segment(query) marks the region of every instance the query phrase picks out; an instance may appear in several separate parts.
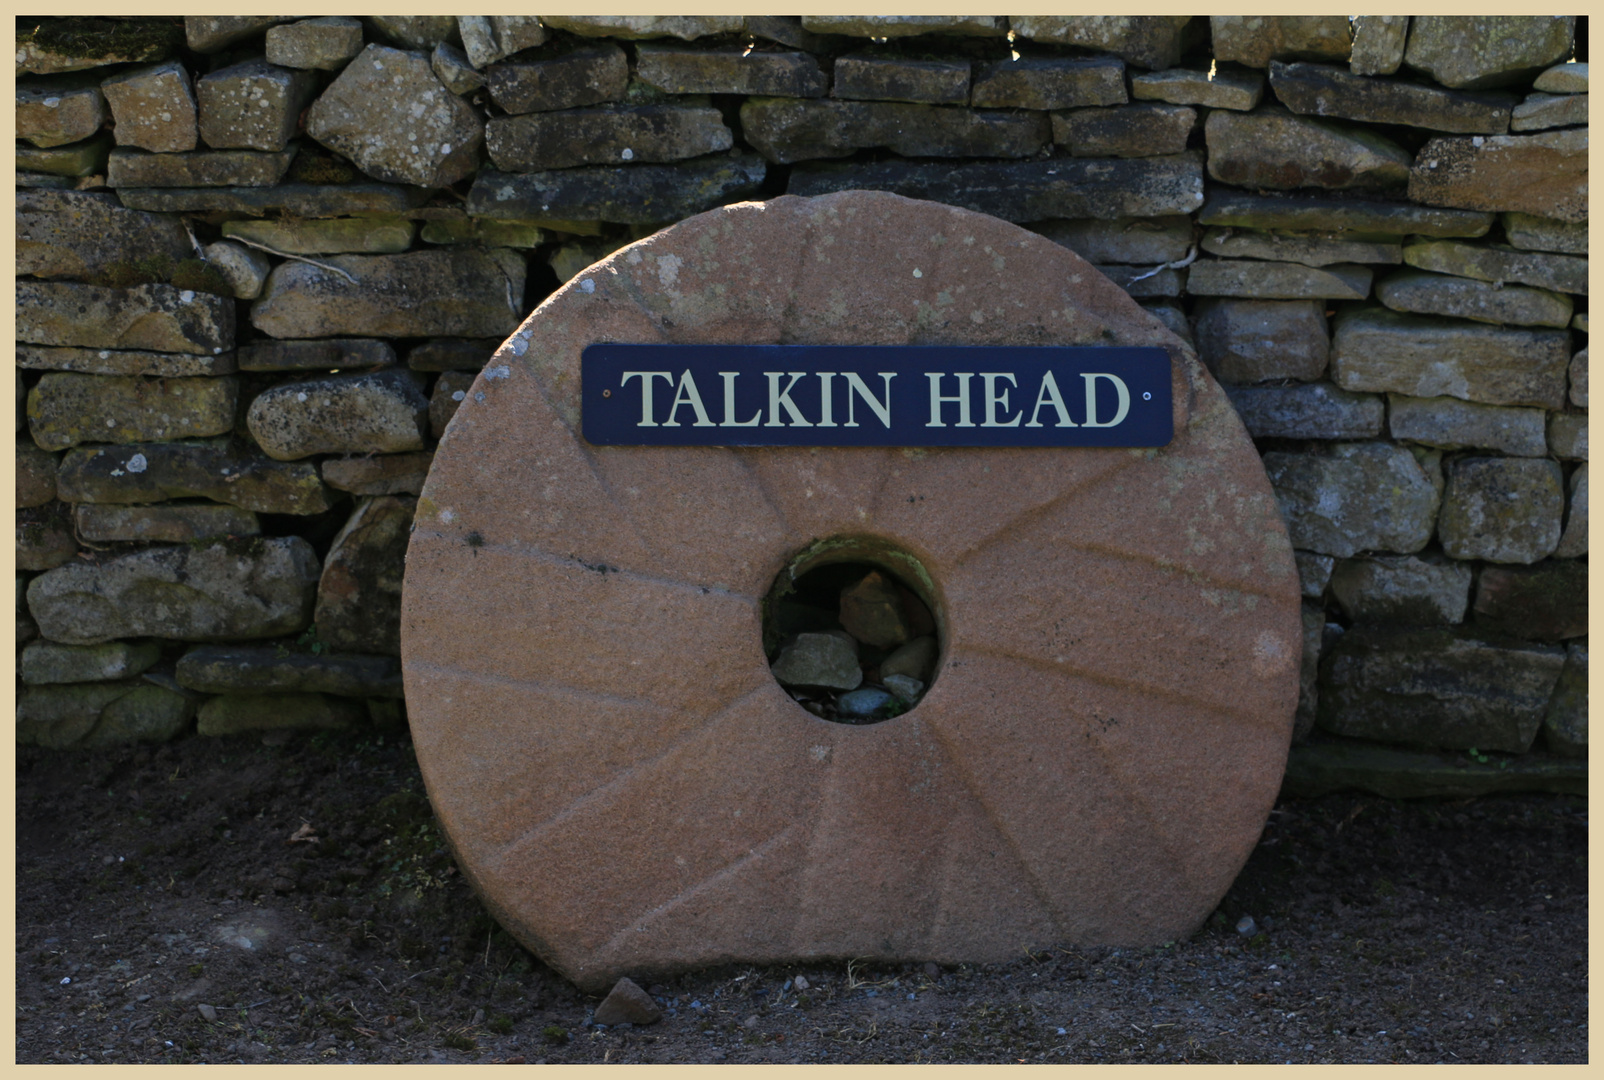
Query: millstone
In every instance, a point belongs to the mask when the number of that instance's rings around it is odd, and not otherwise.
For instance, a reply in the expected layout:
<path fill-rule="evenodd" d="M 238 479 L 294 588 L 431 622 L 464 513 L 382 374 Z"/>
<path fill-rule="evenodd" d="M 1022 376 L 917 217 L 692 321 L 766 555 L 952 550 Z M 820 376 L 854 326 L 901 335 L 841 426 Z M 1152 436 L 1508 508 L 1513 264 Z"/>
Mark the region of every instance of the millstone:
<path fill-rule="evenodd" d="M 1297 701 L 1301 634 L 1298 579 L 1287 535 L 1259 458 L 1224 394 L 1184 344 L 1072 251 L 994 217 L 883 193 L 850 192 L 727 206 L 680 222 L 579 273 L 536 310 L 485 366 L 441 443 L 418 505 L 403 594 L 402 669 L 417 754 L 437 815 L 464 871 L 506 929 L 583 989 L 725 962 L 775 963 L 836 958 L 989 963 L 1052 944 L 1150 945 L 1192 933 L 1216 906 L 1254 846 L 1280 785 Z M 595 447 L 580 438 L 580 351 L 593 342 L 1162 346 L 1172 358 L 1175 440 L 1164 449 Z M 800 550 L 825 537 L 899 550 L 914 567 L 938 624 L 940 666 L 916 708 L 884 722 L 852 727 L 811 716 L 772 677 L 762 641 L 761 598 Z"/>

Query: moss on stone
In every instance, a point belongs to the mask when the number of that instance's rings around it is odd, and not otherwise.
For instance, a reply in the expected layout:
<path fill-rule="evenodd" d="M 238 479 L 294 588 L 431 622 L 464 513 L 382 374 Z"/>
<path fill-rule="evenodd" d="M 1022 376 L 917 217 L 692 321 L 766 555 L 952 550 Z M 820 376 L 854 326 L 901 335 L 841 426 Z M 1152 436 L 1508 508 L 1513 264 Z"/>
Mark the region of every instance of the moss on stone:
<path fill-rule="evenodd" d="M 175 260 L 164 253 L 131 260 L 117 260 L 104 265 L 90 278 L 90 283 L 104 287 L 125 289 L 148 284 L 167 284 L 178 288 L 233 298 L 233 292 L 226 277 L 215 267 L 197 258 Z"/>
<path fill-rule="evenodd" d="M 53 53 L 89 59 L 112 58 L 143 61 L 162 59 L 184 43 L 183 21 L 180 17 L 107 19 L 99 18 L 40 18 L 18 16 L 17 21 L 17 46 L 30 44 Z"/>
<path fill-rule="evenodd" d="M 290 167 L 285 178 L 287 182 L 311 184 L 350 184 L 364 177 L 353 165 L 341 158 L 332 155 L 320 154 L 303 149 L 297 155 Z"/>

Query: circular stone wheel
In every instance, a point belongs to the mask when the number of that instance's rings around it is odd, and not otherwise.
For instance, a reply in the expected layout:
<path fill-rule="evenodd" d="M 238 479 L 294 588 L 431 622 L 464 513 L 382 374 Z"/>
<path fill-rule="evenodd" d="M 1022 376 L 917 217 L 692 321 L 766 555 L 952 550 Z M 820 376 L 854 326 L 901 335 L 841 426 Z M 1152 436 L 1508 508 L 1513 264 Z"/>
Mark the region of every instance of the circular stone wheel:
<path fill-rule="evenodd" d="M 442 439 L 419 503 L 406 569 L 402 645 L 406 697 L 421 774 L 460 866 L 504 927 L 582 989 L 718 963 L 858 958 L 990 962 L 1056 943 L 1149 945 L 1192 933 L 1216 906 L 1256 843 L 1282 777 L 1298 693 L 1301 628 L 1298 583 L 1290 546 L 1260 459 L 1223 393 L 1186 345 L 1070 250 L 994 217 L 883 193 L 850 192 L 717 208 L 628 246 L 575 277 L 543 303 L 485 366 Z M 1175 440 L 1164 449 L 595 447 L 580 438 L 580 352 L 593 342 L 1163 346 L 1172 357 Z M 917 708 L 886 722 L 857 728 L 812 717 L 772 678 L 762 644 L 760 598 L 797 554 L 828 538 L 897 549 L 919 564 L 944 634 L 941 671 Z"/>

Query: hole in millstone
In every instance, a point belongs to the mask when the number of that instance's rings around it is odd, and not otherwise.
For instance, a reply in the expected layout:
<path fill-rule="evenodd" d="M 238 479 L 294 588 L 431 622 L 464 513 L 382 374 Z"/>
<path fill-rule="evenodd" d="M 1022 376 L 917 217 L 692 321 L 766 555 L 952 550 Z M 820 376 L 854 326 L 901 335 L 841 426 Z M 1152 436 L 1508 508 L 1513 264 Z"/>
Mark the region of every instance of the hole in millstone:
<path fill-rule="evenodd" d="M 812 543 L 781 569 L 763 603 L 763 645 L 775 679 L 804 710 L 827 721 L 858 725 L 877 723 L 910 712 L 928 692 L 940 665 L 944 636 L 934 584 L 916 558 L 875 538 L 838 537 Z"/>

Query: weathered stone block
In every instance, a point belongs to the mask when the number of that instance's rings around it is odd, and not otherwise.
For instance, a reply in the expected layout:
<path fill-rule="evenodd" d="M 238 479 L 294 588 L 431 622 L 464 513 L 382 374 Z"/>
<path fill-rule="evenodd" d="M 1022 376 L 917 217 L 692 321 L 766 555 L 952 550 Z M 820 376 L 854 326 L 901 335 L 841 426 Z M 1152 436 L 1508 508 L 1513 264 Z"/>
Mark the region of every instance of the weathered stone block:
<path fill-rule="evenodd" d="M 321 453 L 400 452 L 422 449 L 427 429 L 428 402 L 418 385 L 419 379 L 409 371 L 399 368 L 381 372 L 337 375 L 274 386 L 256 397 L 246 414 L 250 432 L 265 453 L 278 460 L 294 460 Z"/>
<path fill-rule="evenodd" d="M 1537 93 L 1527 96 L 1512 112 L 1510 130 L 1516 132 L 1534 131 L 1566 126 L 1587 124 L 1588 118 L 1588 98 L 1586 94 L 1570 95 L 1551 95 Z"/>
<path fill-rule="evenodd" d="M 142 34 L 128 35 L 127 21 L 123 19 L 96 19 L 74 15 L 64 28 L 67 34 L 51 32 L 57 28 L 42 24 L 17 28 L 15 75 L 33 74 L 47 75 L 129 63 L 148 63 L 167 59 L 183 41 L 183 33 L 164 23 L 144 23 Z"/>
<path fill-rule="evenodd" d="M 814 158 L 846 156 L 859 149 L 882 146 L 906 157 L 959 156 L 1026 157 L 1039 152 L 1052 138 L 1049 119 L 1041 113 L 971 110 L 903 103 L 761 98 L 748 100 L 740 109 L 741 123 L 746 140 L 771 162 L 786 163 Z"/>
<path fill-rule="evenodd" d="M 1507 239 L 1516 248 L 1564 253 L 1584 256 L 1588 255 L 1588 228 L 1585 220 L 1580 222 L 1559 221 L 1553 218 L 1518 212 L 1509 212 L 1500 215 Z"/>
<path fill-rule="evenodd" d="M 1108 264 L 1093 264 L 1096 269 L 1133 297 L 1146 299 L 1179 297 L 1183 290 L 1185 270 L 1166 268 L 1154 269 L 1149 267 Z"/>
<path fill-rule="evenodd" d="M 1540 92 L 1560 94 L 1584 94 L 1588 92 L 1588 62 L 1561 62 L 1543 72 L 1533 83 L 1533 88 Z"/>
<path fill-rule="evenodd" d="M 28 605 L 45 638 L 71 644 L 93 644 L 119 638 L 158 637 L 192 641 L 219 641 L 279 636 L 299 632 L 310 623 L 319 564 L 310 544 L 298 537 L 256 539 L 215 542 L 206 546 L 154 547 L 93 563 L 75 562 L 41 574 L 28 584 Z"/>
<path fill-rule="evenodd" d="M 1301 607 L 1303 630 L 1302 651 L 1300 669 L 1299 699 L 1294 721 L 1293 744 L 1303 742 L 1313 731 L 1318 714 L 1318 683 L 1319 665 L 1325 621 L 1324 610 L 1320 605 L 1305 603 Z"/>
<path fill-rule="evenodd" d="M 320 693 L 348 697 L 401 698 L 402 689 L 399 663 L 393 656 L 288 652 L 271 647 L 201 645 L 190 648 L 178 661 L 174 677 L 181 686 L 202 693 L 252 692 L 257 693 Z"/>
<path fill-rule="evenodd" d="M 375 15 L 366 17 L 368 23 L 381 35 L 399 48 L 417 51 L 427 51 L 458 36 L 458 18 L 454 16 L 413 16 Z"/>
<path fill-rule="evenodd" d="M 306 340 L 256 341 L 239 349 L 237 355 L 240 368 L 246 371 L 326 371 L 343 368 L 377 368 L 394 366 L 398 360 L 393 344 L 387 341 L 367 338 L 335 338 Z"/>
<path fill-rule="evenodd" d="M 363 32 L 360 20 L 342 16 L 327 16 L 306 19 L 287 25 L 274 26 L 267 30 L 265 42 L 265 58 L 268 63 L 288 68 L 336 71 L 361 52 L 363 45 Z"/>
<path fill-rule="evenodd" d="M 1407 449 L 1383 443 L 1339 443 L 1320 454 L 1268 452 L 1262 458 L 1296 548 L 1346 558 L 1364 551 L 1415 553 L 1430 541 L 1440 502 L 1435 462 L 1423 466 Z"/>
<path fill-rule="evenodd" d="M 1329 355 L 1329 341 L 1323 305 L 1317 301 L 1291 301 L 1205 298 L 1196 305 L 1196 333 L 1199 356 L 1222 382 L 1243 384 L 1282 379 L 1315 380 L 1324 375 Z"/>
<path fill-rule="evenodd" d="M 506 249 L 449 248 L 380 256 L 336 255 L 323 260 L 354 279 L 302 262 L 284 262 L 274 269 L 261 298 L 252 305 L 251 322 L 261 332 L 277 337 L 369 336 L 402 337 L 442 335 L 503 336 L 512 332 L 521 314 L 525 268 L 522 257 Z"/>
<path fill-rule="evenodd" d="M 1324 267 L 1312 267 L 1298 263 L 1278 263 L 1244 259 L 1197 260 L 1190 268 L 1188 287 L 1193 295 L 1291 300 L 1298 299 L 1324 299 L 1361 300 L 1368 296 L 1373 271 L 1366 267 L 1354 264 L 1340 264 Z"/>
<path fill-rule="evenodd" d="M 1028 222 L 1059 218 L 1153 217 L 1195 211 L 1204 198 L 1200 155 L 1190 152 L 1167 157 L 1132 159 L 1087 159 L 1055 158 L 1043 161 L 979 162 L 955 165 L 893 161 L 843 165 L 802 165 L 792 170 L 788 192 L 808 196 L 850 189 L 880 190 L 978 211 L 1010 221 Z"/>
<path fill-rule="evenodd" d="M 407 367 L 419 372 L 465 371 L 478 372 L 500 345 L 501 339 L 473 339 L 446 338 L 420 343 L 408 352 Z"/>
<path fill-rule="evenodd" d="M 1422 625 L 1462 622 L 1469 604 L 1473 572 L 1468 564 L 1438 557 L 1392 556 L 1375 555 L 1361 558 L 1341 560 L 1335 567 L 1330 582 L 1331 592 L 1346 616 L 1354 623 L 1377 622 Z"/>
<path fill-rule="evenodd" d="M 121 444 L 211 436 L 225 433 L 233 429 L 239 383 L 234 376 L 159 379 L 55 372 L 45 374 L 28 394 L 28 420 L 34 441 L 47 450 L 60 450 L 85 442 Z"/>
<path fill-rule="evenodd" d="M 1376 296 L 1387 307 L 1397 311 L 1449 316 L 1489 323 L 1567 328 L 1572 316 L 1573 304 L 1568 296 L 1547 290 L 1518 285 L 1503 285 L 1448 275 L 1410 269 L 1392 273 L 1376 283 Z"/>
<path fill-rule="evenodd" d="M 1116 107 L 1079 109 L 1052 114 L 1052 139 L 1057 144 L 1067 146 L 1072 155 L 1078 157 L 1143 157 L 1182 153 L 1196 121 L 1196 111 L 1188 107 L 1162 104 L 1136 104 Z"/>
<path fill-rule="evenodd" d="M 1354 17 L 1350 67 L 1352 74 L 1360 76 L 1393 75 L 1402 64 L 1410 18 L 1406 15 L 1374 15 Z"/>
<path fill-rule="evenodd" d="M 537 16 L 458 16 L 458 27 L 466 58 L 475 68 L 482 68 L 525 49 L 544 44 L 547 35 Z"/>
<path fill-rule="evenodd" d="M 331 254 L 346 253 L 377 254 L 405 252 L 410 248 L 415 227 L 411 221 L 399 218 L 364 217 L 291 221 L 243 220 L 225 222 L 221 229 L 223 236 L 246 240 L 292 254 Z"/>
<path fill-rule="evenodd" d="M 1190 324 L 1186 312 L 1176 303 L 1162 299 L 1156 300 L 1139 300 L 1143 310 L 1155 317 L 1173 333 L 1182 340 L 1195 349 L 1195 345 Z"/>
<path fill-rule="evenodd" d="M 131 447 L 74 449 L 65 455 L 56 478 L 61 499 L 78 503 L 150 503 L 179 498 L 202 497 L 263 513 L 310 515 L 320 513 L 333 506 L 334 497 L 319 478 L 316 465 L 275 462 L 256 451 L 233 447 L 227 439 L 202 442 L 140 445 Z"/>
<path fill-rule="evenodd" d="M 1569 399 L 1572 404 L 1584 409 L 1588 408 L 1588 349 L 1584 347 L 1573 357 L 1568 369 Z"/>
<path fill-rule="evenodd" d="M 428 193 L 419 189 L 385 184 L 315 185 L 299 184 L 280 184 L 272 187 L 254 188 L 247 187 L 170 189 L 122 188 L 117 193 L 124 206 L 135 209 L 174 212 L 218 212 L 253 215 L 276 213 L 305 218 L 336 217 L 354 213 L 403 211 L 422 205 Z"/>
<path fill-rule="evenodd" d="M 1389 394 L 1389 427 L 1392 437 L 1448 450 L 1472 448 L 1497 450 L 1513 456 L 1540 457 L 1546 452 L 1545 413 L 1540 409 L 1503 407 L 1463 401 L 1450 397 L 1422 398 L 1399 394 Z"/>
<path fill-rule="evenodd" d="M 228 241 L 218 241 L 207 245 L 203 249 L 203 258 L 226 279 L 235 298 L 250 300 L 259 296 L 273 265 L 265 257 L 242 245 Z"/>
<path fill-rule="evenodd" d="M 1030 230 L 1069 248 L 1089 262 L 1137 265 L 1166 263 L 1183 259 L 1192 243 L 1192 226 L 1190 218 L 1179 214 L 1154 218 L 1123 217 L 1110 220 L 1088 219 L 1043 221 L 1029 226 Z"/>
<path fill-rule="evenodd" d="M 1454 88 L 1479 88 L 1517 84 L 1569 55 L 1573 44 L 1575 16 L 1477 16 L 1417 16 L 1413 18 L 1405 60 L 1411 67 L 1422 70 L 1446 86 Z"/>
<path fill-rule="evenodd" d="M 535 221 L 497 220 L 467 218 L 463 219 L 428 221 L 420 231 L 419 237 L 424 243 L 439 244 L 471 243 L 484 246 L 528 249 L 538 247 L 547 240 L 547 232 Z"/>
<path fill-rule="evenodd" d="M 890 101 L 933 104 L 966 105 L 969 101 L 971 65 L 968 60 L 924 60 L 868 54 L 852 54 L 836 58 L 834 63 L 832 96 L 840 99 Z"/>
<path fill-rule="evenodd" d="M 1587 486 L 1588 465 L 1584 463 L 1574 469 L 1569 484 L 1570 495 L 1565 527 L 1560 542 L 1554 553 L 1554 557 L 1565 559 L 1586 556 L 1588 549 L 1588 501 Z"/>
<path fill-rule="evenodd" d="M 188 47 L 193 51 L 204 54 L 216 52 L 257 35 L 272 26 L 295 21 L 295 16 L 185 16 L 185 30 Z"/>
<path fill-rule="evenodd" d="M 1406 204 L 1304 195 L 1260 195 L 1218 188 L 1212 191 L 1198 218 L 1204 225 L 1237 226 L 1263 230 L 1319 230 L 1403 237 L 1407 235 L 1465 237 L 1478 237 L 1488 232 L 1493 220 L 1492 214 L 1467 211 L 1434 209 Z"/>
<path fill-rule="evenodd" d="M 218 354 L 233 347 L 235 329 L 233 299 L 156 284 L 119 289 L 72 283 L 17 281 L 17 340 L 47 345 L 202 354 Z"/>
<path fill-rule="evenodd" d="M 58 456 L 40 448 L 29 439 L 19 439 L 16 444 L 16 453 L 14 461 L 15 508 L 20 509 L 43 505 L 56 499 L 56 474 L 59 462 Z"/>
<path fill-rule="evenodd" d="M 1575 559 L 1552 559 L 1529 566 L 1508 567 L 1494 566 L 1484 567 L 1478 577 L 1474 607 L 1476 628 L 1479 633 L 1506 635 L 1528 640 L 1554 641 L 1585 636 L 1588 631 L 1588 567 Z"/>
<path fill-rule="evenodd" d="M 14 162 L 18 172 L 18 186 L 69 188 L 73 185 L 63 178 L 88 177 L 104 174 L 108 156 L 114 144 L 112 133 L 103 132 L 95 137 L 64 146 L 45 149 L 34 148 L 20 143 L 15 145 Z"/>
<path fill-rule="evenodd" d="M 1586 758 L 1588 742 L 1588 651 L 1585 643 L 1571 643 L 1567 649 L 1566 662 L 1545 713 L 1543 727 L 1546 743 L 1551 752 L 1565 757 Z"/>
<path fill-rule="evenodd" d="M 444 86 L 453 93 L 461 96 L 469 94 L 486 84 L 485 76 L 473 67 L 463 51 L 443 41 L 433 47 L 430 57 L 431 69 Z"/>
<path fill-rule="evenodd" d="M 217 504 L 159 504 L 148 506 L 126 506 L 82 504 L 75 508 L 76 531 L 84 540 L 97 543 L 128 542 L 188 543 L 220 537 L 236 537 L 258 535 L 262 531 L 255 514 L 237 507 Z"/>
<path fill-rule="evenodd" d="M 166 742 L 181 733 L 195 713 L 196 703 L 190 697 L 140 679 L 131 679 L 116 682 L 28 687 L 19 696 L 17 718 L 17 743 L 56 749 L 131 741 Z"/>
<path fill-rule="evenodd" d="M 1280 107 L 1266 107 L 1247 114 L 1223 110 L 1211 112 L 1205 124 L 1210 176 L 1225 183 L 1264 189 L 1315 187 L 1334 189 L 1402 186 L 1409 180 L 1412 155 L 1400 146 L 1370 130 L 1340 126 L 1295 115 Z"/>
<path fill-rule="evenodd" d="M 97 645 L 70 645 L 41 640 L 30 644 L 20 653 L 18 670 L 22 683 L 29 685 L 106 682 L 133 678 L 153 666 L 161 657 L 160 643 L 153 641 L 115 641 Z"/>
<path fill-rule="evenodd" d="M 671 94 L 725 93 L 806 98 L 822 97 L 827 90 L 827 79 L 816 58 L 804 52 L 762 52 L 735 47 L 707 50 L 657 44 L 643 44 L 636 47 L 636 74 L 641 81 Z M 841 73 L 837 62 L 837 79 Z"/>
<path fill-rule="evenodd" d="M 78 551 L 78 545 L 60 508 L 47 505 L 44 513 L 17 511 L 15 519 L 15 567 L 20 570 L 37 571 L 50 570 L 72 561 Z"/>
<path fill-rule="evenodd" d="M 1548 416 L 1547 433 L 1548 452 L 1553 456 L 1565 460 L 1588 460 L 1588 422 L 1586 414 L 1564 413 L 1553 413 Z"/>
<path fill-rule="evenodd" d="M 164 255 L 175 260 L 189 255 L 189 243 L 182 224 L 175 219 L 123 209 L 113 195 L 83 192 L 51 191 L 18 191 L 16 198 L 16 274 L 44 278 L 87 278 L 110 263 Z"/>
<path fill-rule="evenodd" d="M 1135 66 L 1155 71 L 1172 67 L 1178 61 L 1185 44 L 1185 34 L 1192 17 L 1167 15 L 1137 16 L 1010 16 L 1009 27 L 1018 37 L 1045 43 L 1075 46 L 1110 53 Z"/>
<path fill-rule="evenodd" d="M 335 730 L 361 725 L 366 721 L 366 710 L 358 703 L 314 693 L 277 693 L 263 694 L 231 693 L 212 698 L 201 705 L 196 717 L 198 734 L 204 736 L 223 736 L 252 732 L 282 730 Z"/>
<path fill-rule="evenodd" d="M 311 138 L 350 159 L 359 169 L 378 180 L 434 188 L 452 184 L 475 171 L 484 126 L 473 108 L 450 91 L 437 79 L 426 56 L 370 44 L 315 101 L 307 114 L 307 133 Z"/>
<path fill-rule="evenodd" d="M 115 120 L 116 144 L 158 152 L 187 151 L 195 149 L 198 142 L 196 100 L 188 72 L 178 60 L 123 71 L 105 80 L 100 86 Z"/>
<path fill-rule="evenodd" d="M 493 66 L 485 74 L 485 81 L 495 105 L 510 114 L 541 112 L 600 104 L 624 98 L 629 82 L 629 65 L 623 49 L 610 42 L 602 45 L 577 49 L 556 57 L 509 62 Z"/>
<path fill-rule="evenodd" d="M 401 591 L 406 552 L 417 500 L 393 495 L 361 499 L 349 520 L 332 542 L 319 585 L 315 619 L 321 638 L 335 649 L 395 655 L 400 653 Z"/>
<path fill-rule="evenodd" d="M 599 166 L 516 174 L 481 169 L 468 195 L 469 215 L 496 218 L 558 218 L 625 223 L 653 223 L 681 218 L 757 192 L 767 171 L 763 159 L 754 153 L 735 156 L 719 155 L 671 165 Z"/>
<path fill-rule="evenodd" d="M 843 36 L 897 38 L 930 34 L 959 36 L 1004 37 L 1008 29 L 1006 19 L 993 16 L 852 16 L 802 15 L 802 27 L 817 34 L 835 34 Z"/>
<path fill-rule="evenodd" d="M 1402 260 L 1401 243 L 1380 239 L 1368 240 L 1351 238 L 1342 233 L 1325 233 L 1268 232 L 1244 229 L 1212 227 L 1206 230 L 1201 241 L 1202 250 L 1224 257 L 1257 259 L 1278 262 L 1294 262 L 1313 267 L 1323 267 L 1338 263 L 1371 263 L 1396 264 Z"/>
<path fill-rule="evenodd" d="M 1565 503 L 1561 466 L 1547 459 L 1470 457 L 1450 463 L 1437 533 L 1445 552 L 1455 559 L 1480 559 L 1500 563 L 1533 563 L 1553 553 L 1560 539 Z"/>
<path fill-rule="evenodd" d="M 1286 64 L 1272 61 L 1269 70 L 1270 83 L 1279 101 L 1295 114 L 1325 116 L 1377 123 L 1397 124 L 1455 133 L 1501 135 L 1510 129 L 1516 98 L 1507 92 L 1464 93 L 1405 81 L 1362 77 L 1337 66 L 1305 63 Z"/>
<path fill-rule="evenodd" d="M 1587 220 L 1587 130 L 1577 129 L 1522 135 L 1432 138 L 1420 151 L 1408 176 L 1408 198 L 1431 205 L 1540 214 L 1576 224 Z"/>
<path fill-rule="evenodd" d="M 986 107 L 1049 110 L 1125 104 L 1128 99 L 1124 78 L 1125 63 L 1112 57 L 1075 58 L 1043 57 L 1004 60 L 978 66 L 973 73 L 971 104 L 978 109 Z"/>
<path fill-rule="evenodd" d="M 279 67 L 262 60 L 248 60 L 198 78 L 194 88 L 198 99 L 200 139 L 215 149 L 251 149 L 274 152 L 283 151 L 294 135 L 300 113 L 315 92 L 316 83 L 309 71 Z"/>
<path fill-rule="evenodd" d="M 262 187 L 277 184 L 287 172 L 295 156 L 295 147 L 291 145 L 276 152 L 248 150 L 213 150 L 154 154 L 132 148 L 122 147 L 112 151 L 107 161 L 107 185 L 116 188 L 221 187 L 229 186 Z"/>
<path fill-rule="evenodd" d="M 33 82 L 16 84 L 15 135 L 36 147 L 51 148 L 84 140 L 96 134 L 108 116 L 105 99 L 98 85 L 70 86 Z"/>
<path fill-rule="evenodd" d="M 485 133 L 486 149 L 497 168 L 511 172 L 569 168 L 578 165 L 676 161 L 723 151 L 733 146 L 733 136 L 716 108 L 695 106 L 645 105 L 579 109 L 498 117 L 487 122 Z"/>
<path fill-rule="evenodd" d="M 426 452 L 325 459 L 321 465 L 323 480 L 331 487 L 358 495 L 419 494 L 433 458 L 432 450 Z"/>
<path fill-rule="evenodd" d="M 1363 308 L 1340 312 L 1334 323 L 1331 363 L 1333 381 L 1344 388 L 1357 391 L 1394 392 L 1419 397 L 1448 396 L 1495 405 L 1519 405 L 1559 409 L 1566 393 L 1565 372 L 1570 359 L 1568 331 L 1506 328 L 1405 315 L 1378 308 Z"/>
<path fill-rule="evenodd" d="M 1233 62 L 1256 68 L 1265 68 L 1272 59 L 1300 59 L 1348 62 L 1351 50 L 1351 38 L 1348 18 L 1344 16 L 1210 16 L 1214 58 L 1219 62 Z"/>
<path fill-rule="evenodd" d="M 1380 434 L 1385 420 L 1385 407 L 1380 396 L 1354 394 L 1326 382 L 1310 382 L 1288 386 L 1227 386 L 1226 390 L 1249 434 L 1255 438 L 1273 437 L 1302 439 L 1347 440 L 1371 438 Z"/>
<path fill-rule="evenodd" d="M 1308 552 L 1295 551 L 1294 555 L 1299 575 L 1301 595 L 1306 599 L 1321 600 L 1334 569 L 1336 560 L 1331 556 Z"/>
<path fill-rule="evenodd" d="M 1556 291 L 1586 295 L 1588 290 L 1588 260 L 1584 257 L 1529 252 L 1505 245 L 1476 245 L 1446 240 L 1409 242 L 1402 250 L 1403 262 L 1420 269 L 1502 284 L 1515 283 Z"/>
<path fill-rule="evenodd" d="M 1131 96 L 1137 100 L 1157 100 L 1179 105 L 1194 105 L 1206 108 L 1245 111 L 1255 108 L 1261 100 L 1266 78 L 1260 73 L 1232 67 L 1208 71 L 1185 69 L 1173 69 L 1135 75 L 1131 77 Z"/>
<path fill-rule="evenodd" d="M 431 437 L 437 440 L 443 436 L 447 425 L 464 399 L 475 378 L 472 372 L 448 371 L 441 374 L 435 383 L 430 396 L 428 410 Z"/>
<path fill-rule="evenodd" d="M 1524 753 L 1530 746 L 1565 662 L 1564 650 L 1550 646 L 1493 644 L 1457 630 L 1357 627 L 1342 635 L 1323 660 L 1319 726 L 1337 734 L 1412 745 Z"/>
<path fill-rule="evenodd" d="M 745 17 L 739 16 L 543 16 L 542 20 L 548 27 L 584 37 L 604 37 L 632 40 L 671 37 L 687 40 L 741 31 L 745 25 Z"/>

